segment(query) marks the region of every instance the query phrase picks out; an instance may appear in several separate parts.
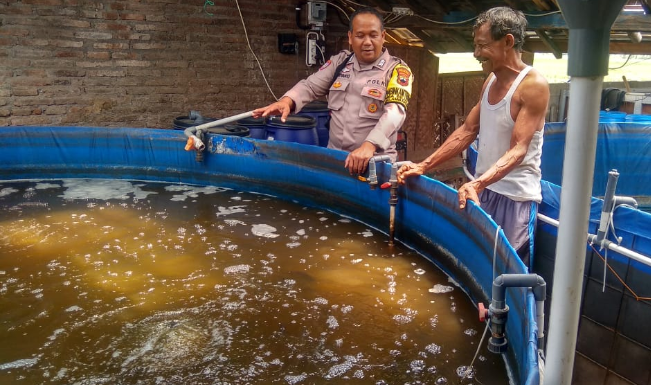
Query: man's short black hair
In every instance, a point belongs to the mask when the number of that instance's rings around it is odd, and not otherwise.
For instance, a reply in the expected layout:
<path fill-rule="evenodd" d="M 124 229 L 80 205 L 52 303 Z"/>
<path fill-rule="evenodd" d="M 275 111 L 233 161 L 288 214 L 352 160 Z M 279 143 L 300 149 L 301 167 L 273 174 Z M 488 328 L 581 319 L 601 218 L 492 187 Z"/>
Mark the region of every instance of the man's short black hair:
<path fill-rule="evenodd" d="M 349 27 L 349 31 L 352 32 L 353 30 L 353 21 L 356 16 L 362 14 L 371 14 L 375 16 L 379 19 L 381 26 L 381 31 L 385 30 L 384 29 L 384 25 L 383 18 L 379 11 L 372 7 L 364 7 L 357 10 L 350 16 Z"/>

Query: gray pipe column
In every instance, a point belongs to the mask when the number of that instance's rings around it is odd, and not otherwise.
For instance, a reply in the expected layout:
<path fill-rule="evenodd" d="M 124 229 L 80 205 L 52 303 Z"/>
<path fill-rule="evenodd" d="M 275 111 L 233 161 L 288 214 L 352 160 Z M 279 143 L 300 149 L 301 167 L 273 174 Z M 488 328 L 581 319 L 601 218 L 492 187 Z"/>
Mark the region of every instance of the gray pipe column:
<path fill-rule="evenodd" d="M 559 223 L 547 349 L 547 358 L 544 379 L 545 385 L 570 385 L 572 378 L 582 290 L 591 195 L 592 190 L 599 112 L 603 78 L 608 72 L 610 28 L 627 0 L 557 0 L 569 28 L 568 73 L 571 77 Z"/>

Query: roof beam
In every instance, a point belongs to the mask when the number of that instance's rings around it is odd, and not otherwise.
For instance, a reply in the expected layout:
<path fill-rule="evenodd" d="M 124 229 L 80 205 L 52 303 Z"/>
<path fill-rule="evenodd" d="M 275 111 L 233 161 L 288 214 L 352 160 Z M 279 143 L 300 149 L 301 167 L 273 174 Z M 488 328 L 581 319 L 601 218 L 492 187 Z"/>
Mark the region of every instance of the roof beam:
<path fill-rule="evenodd" d="M 464 49 L 465 51 L 474 52 L 474 44 L 465 39 L 463 35 L 455 31 L 451 30 L 440 30 L 446 35 Z"/>
<path fill-rule="evenodd" d="M 557 59 L 558 59 L 562 58 L 562 52 L 558 47 L 554 41 L 548 35 L 545 30 L 539 29 L 535 31 L 538 36 L 554 55 Z"/>
<path fill-rule="evenodd" d="M 410 29 L 410 31 L 422 40 L 426 48 L 435 53 L 444 54 L 448 53 L 447 49 L 445 48 L 437 41 L 424 31 L 419 29 Z"/>
<path fill-rule="evenodd" d="M 423 16 L 444 23 L 452 23 L 450 24 L 437 24 L 429 22 L 421 17 L 409 16 L 392 24 L 392 27 L 399 28 L 446 29 L 459 29 L 468 30 L 472 27 L 475 15 L 471 13 L 450 13 L 442 18 L 431 16 Z M 611 30 L 641 32 L 646 31 L 651 32 L 651 16 L 643 15 L 624 15 L 620 14 L 615 21 Z M 528 29 L 532 30 L 545 29 L 569 29 L 561 13 L 542 16 L 527 16 L 528 25 Z M 468 20 L 470 20 L 466 23 L 460 24 L 453 24 Z"/>

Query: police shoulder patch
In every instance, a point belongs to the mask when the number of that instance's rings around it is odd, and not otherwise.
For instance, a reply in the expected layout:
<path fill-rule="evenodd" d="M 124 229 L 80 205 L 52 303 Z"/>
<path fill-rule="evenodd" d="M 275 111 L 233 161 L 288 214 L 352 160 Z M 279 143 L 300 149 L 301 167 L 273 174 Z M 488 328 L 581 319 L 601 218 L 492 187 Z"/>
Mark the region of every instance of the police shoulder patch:
<path fill-rule="evenodd" d="M 412 91 L 413 75 L 409 67 L 403 64 L 399 64 L 394 67 L 392 75 L 388 85 L 385 100 L 386 103 L 398 103 L 407 108 Z"/>

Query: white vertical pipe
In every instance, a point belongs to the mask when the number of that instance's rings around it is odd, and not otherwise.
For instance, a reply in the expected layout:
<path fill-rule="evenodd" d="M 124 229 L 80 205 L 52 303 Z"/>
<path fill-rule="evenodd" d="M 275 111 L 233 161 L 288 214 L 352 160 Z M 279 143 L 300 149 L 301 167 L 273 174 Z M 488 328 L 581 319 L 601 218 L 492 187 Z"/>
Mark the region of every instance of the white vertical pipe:
<path fill-rule="evenodd" d="M 561 195 L 561 201 L 552 297 L 544 379 L 545 385 L 571 385 L 580 310 L 588 228 L 595 159 L 600 100 L 602 88 L 603 76 L 571 78 L 570 91 Z"/>

